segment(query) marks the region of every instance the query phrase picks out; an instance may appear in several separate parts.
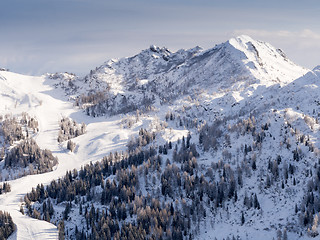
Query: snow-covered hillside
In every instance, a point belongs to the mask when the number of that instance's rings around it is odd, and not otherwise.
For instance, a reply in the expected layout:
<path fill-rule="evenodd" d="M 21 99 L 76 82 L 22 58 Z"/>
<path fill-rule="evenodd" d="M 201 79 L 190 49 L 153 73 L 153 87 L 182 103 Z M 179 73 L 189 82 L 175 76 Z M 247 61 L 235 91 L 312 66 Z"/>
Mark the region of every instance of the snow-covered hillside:
<path fill-rule="evenodd" d="M 40 183 L 48 184 L 52 180 L 65 175 L 66 170 L 71 170 L 91 161 L 99 160 L 111 151 L 123 149 L 130 132 L 119 128 L 119 119 L 94 119 L 87 117 L 73 107 L 72 103 L 68 102 L 63 93 L 54 88 L 54 82 L 50 82 L 44 77 L 36 77 L 26 76 L 9 72 L 0 72 L 1 106 L 1 115 L 10 114 L 17 115 L 25 112 L 37 118 L 39 122 L 39 131 L 34 137 L 38 144 L 43 149 L 50 149 L 59 160 L 57 168 L 52 172 L 39 175 L 33 175 L 10 181 L 11 188 L 11 192 L 0 195 L 0 209 L 6 211 L 10 212 L 14 222 L 17 226 L 17 231 L 14 236 L 18 239 L 57 239 L 57 227 L 44 221 L 39 221 L 23 215 L 19 212 L 20 206 L 22 204 L 23 196 Z M 78 122 L 83 122 L 88 124 L 87 129 L 88 133 L 79 137 L 75 141 L 77 145 L 75 152 L 71 154 L 65 147 L 66 143 L 62 144 L 58 144 L 59 121 L 62 116 L 70 116 Z"/>
<path fill-rule="evenodd" d="M 39 130 L 24 136 L 35 139 L 41 149 L 49 149 L 58 160 L 58 165 L 50 172 L 25 176 L 8 182 L 11 186 L 11 192 L 0 194 L 0 209 L 9 212 L 18 228 L 10 239 L 58 239 L 57 225 L 64 223 L 66 238 L 75 239 L 104 232 L 116 238 L 125 232 L 138 233 L 142 236 L 160 238 L 225 239 L 234 237 L 240 239 L 279 239 L 310 239 L 318 234 L 318 226 L 314 222 L 320 210 L 319 184 L 320 180 L 320 137 L 318 120 L 320 116 L 320 73 L 319 66 L 310 71 L 291 62 L 283 51 L 261 41 L 254 40 L 247 36 L 240 36 L 207 50 L 198 47 L 172 52 L 166 48 L 152 46 L 132 57 L 108 61 L 82 78 L 66 73 L 48 74 L 38 77 L 26 76 L 6 71 L 0 71 L 0 115 L 20 116 L 24 111 L 39 122 Z M 27 199 L 23 197 L 39 184 L 49 185 L 51 181 L 65 176 L 66 187 L 86 181 L 87 193 L 74 193 L 56 198 L 52 189 L 45 188 L 46 194 L 40 197 L 33 192 Z M 87 128 L 80 135 L 61 128 L 61 119 L 69 118 Z M 96 222 L 87 219 L 89 215 L 79 212 L 80 205 L 90 212 L 97 211 Z M 145 226 L 145 215 L 152 207 L 152 217 L 150 229 Z M 49 202 L 53 203 L 54 213 L 46 213 L 42 204 Z M 123 227 L 123 232 L 109 226 L 109 218 L 118 222 L 118 227 Z M 118 191 L 108 198 L 109 180 Z M 1 144 L 7 152 L 20 141 L 15 141 L 12 146 L 6 146 L 0 136 Z M 140 162 L 131 160 L 140 155 L 151 156 Z M 113 215 L 111 211 L 116 205 L 123 212 Z M 122 193 L 123 185 L 131 197 L 125 198 Z M 3 179 L 9 179 L 8 170 L 1 172 Z M 79 170 L 80 174 L 66 174 L 73 169 Z M 133 176 L 131 183 L 126 181 L 126 174 Z M 20 214 L 21 204 L 27 215 Z M 98 176 L 93 185 L 89 180 Z M 116 157 L 111 157 L 110 152 L 117 152 Z M 90 164 L 102 160 L 96 167 Z M 85 173 L 80 170 L 87 164 Z M 67 149 L 72 142 L 72 152 Z M 167 221 L 162 220 L 168 212 Z M 157 218 L 157 210 L 162 217 Z M 124 161 L 118 164 L 111 161 Z M 104 222 L 108 227 L 101 228 Z M 87 177 L 88 171 L 93 176 Z M 103 210 L 106 215 L 102 220 Z"/>

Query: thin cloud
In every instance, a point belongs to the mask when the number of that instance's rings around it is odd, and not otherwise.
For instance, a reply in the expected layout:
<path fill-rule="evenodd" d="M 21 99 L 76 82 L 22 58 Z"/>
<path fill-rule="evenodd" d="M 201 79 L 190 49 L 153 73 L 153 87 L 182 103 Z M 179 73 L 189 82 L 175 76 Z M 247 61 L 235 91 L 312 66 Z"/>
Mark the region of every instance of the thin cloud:
<path fill-rule="evenodd" d="M 189 48 L 198 45 L 206 49 L 225 41 L 235 35 L 247 34 L 254 38 L 269 42 L 277 47 L 284 49 L 289 57 L 301 64 L 309 67 L 320 61 L 316 54 L 320 48 L 319 44 L 320 40 L 318 23 L 318 10 L 311 4 L 286 0 L 282 1 L 271 0 L 267 2 L 202 0 L 200 2 L 192 0 L 181 1 L 177 0 L 167 0 L 151 2 L 146 0 L 130 1 L 126 0 L 122 1 L 100 0 L 91 1 L 81 0 L 55 0 L 51 1 L 35 0 L 26 1 L 20 0 L 5 1 L 1 6 L 4 13 L 0 15 L 1 28 L 0 49 L 0 67 L 7 67 L 22 74 L 31 71 L 35 74 L 46 72 L 67 71 L 72 71 L 82 75 L 87 73 L 90 69 L 101 64 L 108 59 L 129 56 L 133 55 L 153 44 L 161 46 L 165 46 L 174 51 L 183 48 Z M 260 29 L 272 29 L 279 26 L 285 31 L 269 31 Z M 302 29 L 301 31 L 288 31 L 288 29 Z M 302 9 L 306 12 L 301 14 Z"/>
<path fill-rule="evenodd" d="M 242 29 L 240 30 L 236 30 L 232 33 L 235 35 L 248 34 L 246 35 L 261 37 L 269 37 L 288 38 L 297 38 L 295 39 L 304 38 L 318 40 L 320 39 L 320 34 L 309 29 L 304 29 L 300 31 L 284 31 L 286 30 L 274 31 L 261 30 L 251 29 Z"/>

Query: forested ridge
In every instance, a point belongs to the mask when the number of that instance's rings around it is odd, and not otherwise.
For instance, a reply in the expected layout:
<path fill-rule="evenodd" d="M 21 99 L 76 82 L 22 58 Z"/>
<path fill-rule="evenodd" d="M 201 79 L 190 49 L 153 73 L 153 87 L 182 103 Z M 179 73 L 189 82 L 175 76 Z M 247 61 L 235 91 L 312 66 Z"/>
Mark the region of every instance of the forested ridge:
<path fill-rule="evenodd" d="M 226 121 L 219 120 L 210 125 L 204 123 L 199 131 L 198 139 L 192 139 L 191 133 L 174 143 L 168 142 L 155 148 L 154 142 L 158 133 L 140 129 L 138 137 L 127 142 L 128 151 L 112 153 L 98 162 L 84 166 L 80 169 L 67 172 L 65 177 L 51 183 L 47 186 L 40 185 L 25 197 L 27 212 L 30 216 L 52 222 L 59 225 L 60 233 L 68 239 L 96 239 L 99 235 L 109 239 L 193 239 L 198 235 L 202 225 L 208 221 L 213 227 L 222 211 L 230 214 L 228 209 L 234 206 L 242 211 L 235 221 L 240 225 L 251 224 L 250 212 L 263 217 L 263 207 L 260 203 L 260 198 L 271 189 L 280 187 L 281 191 L 293 191 L 293 187 L 297 184 L 296 172 L 301 170 L 298 164 L 304 157 L 300 148 L 293 148 L 288 139 L 288 133 L 293 133 L 290 123 L 284 126 L 283 131 L 287 150 L 292 149 L 292 159 L 283 159 L 279 154 L 274 160 L 270 160 L 264 165 L 257 161 L 257 156 L 268 144 L 266 139 L 274 137 L 269 133 L 270 123 L 258 124 L 254 116 L 237 122 L 224 131 Z M 294 212 L 300 225 L 311 228 L 314 223 L 312 211 L 319 211 L 318 196 L 313 189 L 317 189 L 315 182 L 319 182 L 318 172 L 309 184 L 309 190 L 301 205 L 298 200 Z M 200 147 L 201 154 L 222 149 L 221 160 L 206 167 L 198 163 Z M 234 141 L 233 135 L 240 137 L 249 137 L 253 142 L 242 144 L 236 157 L 229 151 Z M 309 151 L 317 151 L 304 134 L 296 138 L 298 145 L 308 146 Z M 254 175 L 260 179 L 256 188 L 247 188 L 246 184 Z M 289 227 L 278 230 L 285 236 L 287 230 L 294 231 L 299 229 Z M 319 171 L 316 163 L 314 170 L 307 171 L 311 174 Z M 317 236 L 317 231 L 310 230 L 310 235 Z M 174 121 L 175 117 L 168 117 L 167 121 Z M 236 233 L 233 238 L 239 238 Z M 181 123 L 186 124 L 188 120 Z"/>

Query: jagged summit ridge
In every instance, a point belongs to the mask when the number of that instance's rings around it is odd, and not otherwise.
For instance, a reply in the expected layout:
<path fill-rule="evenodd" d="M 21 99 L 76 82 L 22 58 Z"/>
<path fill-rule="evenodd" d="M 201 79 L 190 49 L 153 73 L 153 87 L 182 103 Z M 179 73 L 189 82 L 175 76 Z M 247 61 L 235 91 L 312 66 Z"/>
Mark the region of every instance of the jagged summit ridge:
<path fill-rule="evenodd" d="M 277 49 L 270 44 L 262 41 L 257 41 L 246 35 L 244 35 L 231 39 L 227 42 L 234 53 L 233 56 L 237 56 L 256 78 L 262 80 L 266 85 L 274 84 L 271 82 L 277 82 L 281 84 L 287 84 L 296 79 L 304 74 L 309 70 L 299 66 L 294 63 L 288 59 L 286 55 L 281 49 Z M 236 53 L 237 49 L 240 53 Z"/>
<path fill-rule="evenodd" d="M 306 73 L 308 70 L 295 64 L 288 59 L 282 50 L 275 48 L 268 43 L 257 41 L 248 36 L 243 35 L 238 37 L 232 38 L 226 42 L 204 51 L 199 46 L 188 50 L 180 49 L 175 53 L 164 47 L 162 48 L 152 45 L 147 49 L 142 51 L 135 56 L 108 61 L 86 76 L 85 80 L 90 82 L 90 86 L 94 88 L 102 83 L 95 82 L 105 82 L 116 92 L 123 91 L 134 83 L 139 80 L 147 80 L 150 82 L 157 80 L 155 84 L 160 84 L 162 79 L 171 82 L 175 85 L 188 84 L 186 81 L 192 81 L 192 85 L 200 85 L 203 81 L 207 85 L 218 84 L 224 88 L 230 86 L 230 80 L 232 77 L 232 82 L 236 82 L 240 79 L 256 79 L 252 82 L 262 81 L 265 85 L 271 85 L 276 83 L 287 84 Z"/>
<path fill-rule="evenodd" d="M 164 47 L 162 48 L 152 45 L 150 47 L 131 57 L 109 60 L 95 70 L 93 70 L 84 78 L 85 82 L 89 82 L 90 88 L 102 88 L 99 86 L 105 87 L 104 83 L 107 83 L 111 90 L 117 93 L 122 92 L 127 88 L 138 82 L 140 80 L 150 80 L 159 79 L 159 76 L 168 74 L 187 62 L 190 59 L 201 53 L 202 49 L 203 48 L 197 47 L 187 50 L 181 49 L 176 52 L 172 52 L 168 49 Z"/>
<path fill-rule="evenodd" d="M 256 40 L 244 35 L 236 37 L 207 50 L 197 47 L 185 50 L 181 49 L 175 52 L 171 51 L 167 48 L 152 45 L 148 48 L 133 56 L 109 61 L 89 73 L 85 78 L 72 81 L 77 88 L 74 93 L 79 95 L 98 94 L 100 100 L 95 102 L 100 103 L 98 115 L 108 114 L 110 110 L 114 114 L 124 111 L 131 111 L 138 107 L 148 108 L 157 103 L 171 102 L 189 96 L 198 98 L 202 97 L 211 102 L 215 95 L 230 92 L 228 102 L 237 102 L 245 96 L 250 96 L 258 87 L 266 88 L 279 85 L 283 87 L 291 83 L 296 79 L 306 74 L 309 70 L 295 64 L 288 59 L 282 50 L 277 49 L 268 43 Z M 120 106 L 130 106 L 125 110 Z"/>

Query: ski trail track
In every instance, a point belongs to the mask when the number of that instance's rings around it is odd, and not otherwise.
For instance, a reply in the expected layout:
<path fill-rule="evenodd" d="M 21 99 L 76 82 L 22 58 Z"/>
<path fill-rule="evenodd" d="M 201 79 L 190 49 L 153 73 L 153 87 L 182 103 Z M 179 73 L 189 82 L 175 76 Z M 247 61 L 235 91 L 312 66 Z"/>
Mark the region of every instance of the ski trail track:
<path fill-rule="evenodd" d="M 17 102 L 7 103 L 6 110 L 1 110 L 1 114 L 11 113 L 16 114 L 26 112 L 31 116 L 35 116 L 39 123 L 39 131 L 34 137 L 41 149 L 50 149 L 54 156 L 58 157 L 59 164 L 55 167 L 54 171 L 37 175 L 29 175 L 9 182 L 11 186 L 11 192 L 0 195 L 0 209 L 9 212 L 12 217 L 17 229 L 15 233 L 11 235 L 9 239 L 58 239 L 58 232 L 56 226 L 48 222 L 31 218 L 20 213 L 20 206 L 25 194 L 29 192 L 39 184 L 43 183 L 45 185 L 58 178 L 64 176 L 67 170 L 78 169 L 85 164 L 99 160 L 111 151 L 124 150 L 128 137 L 131 133 L 131 130 L 120 129 L 118 122 L 120 121 L 116 118 L 106 119 L 105 117 L 99 118 L 92 118 L 84 115 L 81 110 L 75 109 L 70 102 L 67 101 L 60 91 L 54 88 L 51 82 L 42 77 L 36 77 L 26 76 L 7 72 L 2 74 L 8 82 L 6 83 L 10 88 L 10 82 L 15 88 L 13 91 L 21 98 L 15 101 Z M 71 154 L 66 148 L 66 143 L 59 144 L 57 140 L 59 128 L 58 122 L 62 116 L 71 117 L 79 123 L 83 122 L 87 124 L 87 133 L 72 140 L 77 144 L 75 152 Z M 13 82 L 18 80 L 19 84 Z"/>

